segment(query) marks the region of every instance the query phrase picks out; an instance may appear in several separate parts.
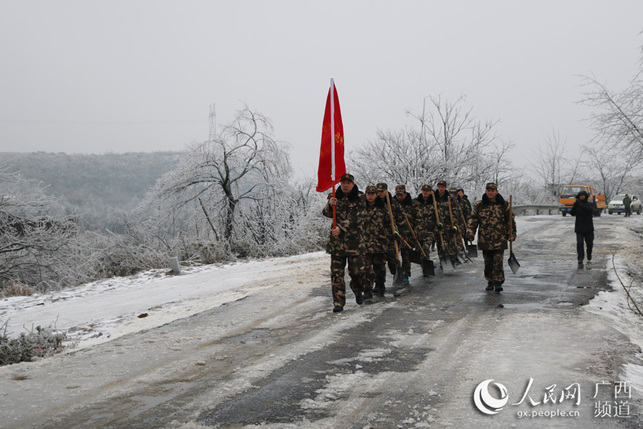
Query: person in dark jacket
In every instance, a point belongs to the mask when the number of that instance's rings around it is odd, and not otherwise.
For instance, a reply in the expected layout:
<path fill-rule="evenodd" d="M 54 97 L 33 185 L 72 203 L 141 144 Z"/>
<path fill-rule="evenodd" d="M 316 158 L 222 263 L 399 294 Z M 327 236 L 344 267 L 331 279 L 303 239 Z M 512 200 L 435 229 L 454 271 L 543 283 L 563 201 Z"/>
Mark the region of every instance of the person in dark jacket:
<path fill-rule="evenodd" d="M 593 214 L 596 209 L 595 203 L 589 201 L 589 194 L 585 191 L 580 191 L 576 197 L 576 200 L 570 212 L 571 216 L 575 216 L 575 231 L 577 239 L 577 246 L 578 268 L 583 270 L 585 254 L 584 247 L 587 246 L 587 269 L 591 269 L 591 263 L 594 237 Z"/>
<path fill-rule="evenodd" d="M 624 217 L 630 217 L 631 215 L 631 201 L 632 201 L 629 195 L 627 194 L 625 194 L 625 196 L 623 200 L 624 210 Z"/>

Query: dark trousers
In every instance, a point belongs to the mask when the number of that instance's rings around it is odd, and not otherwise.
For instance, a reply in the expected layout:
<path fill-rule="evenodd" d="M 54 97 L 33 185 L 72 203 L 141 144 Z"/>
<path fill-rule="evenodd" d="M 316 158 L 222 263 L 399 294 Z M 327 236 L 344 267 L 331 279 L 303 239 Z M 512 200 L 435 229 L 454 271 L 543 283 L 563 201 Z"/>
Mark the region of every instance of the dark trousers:
<path fill-rule="evenodd" d="M 588 232 L 576 232 L 577 240 L 577 249 L 578 261 L 582 262 L 585 256 L 584 248 L 586 243 L 587 251 L 587 260 L 591 262 L 592 256 L 593 245 L 594 237 L 594 231 Z"/>

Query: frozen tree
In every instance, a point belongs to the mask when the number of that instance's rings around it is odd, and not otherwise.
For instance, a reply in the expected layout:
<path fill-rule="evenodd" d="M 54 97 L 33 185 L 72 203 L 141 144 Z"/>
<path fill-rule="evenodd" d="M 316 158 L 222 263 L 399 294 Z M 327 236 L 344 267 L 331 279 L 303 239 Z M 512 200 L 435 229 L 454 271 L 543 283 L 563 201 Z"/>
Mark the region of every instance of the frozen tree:
<path fill-rule="evenodd" d="M 547 190 L 552 197 L 557 196 L 561 185 L 572 183 L 577 179 L 578 171 L 582 157 L 582 152 L 575 158 L 571 158 L 566 155 L 565 143 L 561 138 L 559 134 L 554 131 L 551 136 L 547 136 L 543 145 L 539 145 L 534 151 L 531 165 L 529 169 L 541 182 L 542 188 Z"/>
<path fill-rule="evenodd" d="M 625 188 L 632 180 L 630 174 L 633 167 L 632 162 L 629 158 L 615 157 L 610 149 L 599 147 L 587 147 L 584 149 L 587 156 L 586 163 L 588 170 L 600 177 L 602 188 L 608 200 Z"/>
<path fill-rule="evenodd" d="M 271 122 L 265 117 L 245 106 L 232 122 L 224 127 L 212 140 L 192 146 L 180 162 L 177 168 L 161 177 L 147 196 L 146 205 L 158 209 L 158 219 L 163 221 L 164 226 L 156 231 L 159 237 L 164 235 L 163 229 L 169 229 L 175 235 L 184 237 L 189 241 L 195 238 L 207 242 L 216 242 L 230 249 L 234 247 L 242 254 L 250 254 L 248 246 L 264 246 L 279 240 L 284 235 L 284 217 L 291 208 L 284 200 L 290 198 L 289 183 L 292 174 L 288 152 L 284 146 L 273 139 Z M 174 247 L 166 241 L 169 248 Z"/>
<path fill-rule="evenodd" d="M 25 179 L 19 174 L 8 170 L 5 166 L 0 166 L 0 290 L 16 282 L 43 289 L 56 285 L 67 284 L 77 277 L 76 269 L 78 264 L 74 263 L 74 256 L 78 257 L 77 248 L 75 242 L 78 232 L 76 220 L 66 214 L 64 209 L 54 197 L 47 195 L 42 185 Z"/>
<path fill-rule="evenodd" d="M 424 99 L 422 111 L 417 114 L 409 112 L 410 116 L 417 121 L 415 127 L 409 127 L 396 131 L 378 131 L 376 139 L 370 141 L 361 148 L 355 151 L 354 168 L 359 180 L 371 183 L 379 181 L 387 181 L 393 184 L 402 183 L 416 190 L 424 183 L 434 184 L 443 179 L 455 186 L 465 186 L 478 189 L 486 181 L 503 178 L 505 173 L 510 170 L 510 165 L 505 157 L 512 144 L 501 139 L 494 133 L 497 122 L 476 120 L 471 109 L 464 106 L 465 100 L 462 96 L 453 103 L 436 96 Z"/>
<path fill-rule="evenodd" d="M 643 162 L 643 55 L 639 61 L 639 70 L 624 90 L 619 91 L 608 88 L 606 84 L 600 82 L 594 77 L 585 77 L 585 84 L 589 89 L 583 101 L 585 104 L 594 108 L 590 119 L 595 132 L 594 142 L 600 146 L 611 150 L 611 156 L 617 156 L 628 158 L 634 166 Z"/>

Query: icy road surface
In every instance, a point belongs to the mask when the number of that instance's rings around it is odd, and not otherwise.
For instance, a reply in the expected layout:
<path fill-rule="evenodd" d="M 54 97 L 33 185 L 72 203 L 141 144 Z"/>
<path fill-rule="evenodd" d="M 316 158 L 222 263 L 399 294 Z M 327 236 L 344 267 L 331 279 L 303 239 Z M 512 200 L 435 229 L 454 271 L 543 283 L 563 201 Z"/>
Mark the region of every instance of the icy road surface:
<path fill-rule="evenodd" d="M 128 279 L 115 279 L 53 294 L 0 300 L 0 317 L 11 331 L 52 323 L 80 339 L 79 347 L 52 358 L 0 368 L 0 428 L 42 427 L 171 428 L 249 427 L 290 428 L 418 428 L 539 427 L 584 428 L 639 427 L 643 382 L 641 318 L 628 308 L 624 292 L 611 266 L 614 252 L 617 272 L 629 287 L 632 276 L 639 276 L 630 292 L 643 303 L 640 280 L 642 217 L 604 216 L 598 219 L 593 270 L 576 270 L 573 218 L 538 216 L 518 219 L 519 238 L 513 249 L 522 266 L 515 276 L 506 266 L 505 291 L 499 295 L 484 291 L 481 257 L 458 268 L 454 274 L 423 278 L 415 264 L 410 288 L 357 307 L 350 291 L 345 312 L 333 315 L 329 281 L 329 257 L 322 253 L 194 270 L 178 277 L 159 271 Z"/>

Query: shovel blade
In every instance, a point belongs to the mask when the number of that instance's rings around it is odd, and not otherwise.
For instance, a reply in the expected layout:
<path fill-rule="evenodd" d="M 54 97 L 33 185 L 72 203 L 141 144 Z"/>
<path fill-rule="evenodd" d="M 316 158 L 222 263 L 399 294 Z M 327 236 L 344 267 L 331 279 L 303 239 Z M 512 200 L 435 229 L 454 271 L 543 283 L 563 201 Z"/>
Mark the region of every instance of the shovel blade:
<path fill-rule="evenodd" d="M 440 256 L 440 264 L 442 268 L 443 272 L 448 273 L 446 272 L 451 272 L 455 271 L 455 267 L 452 262 L 448 256 Z"/>
<path fill-rule="evenodd" d="M 511 252 L 508 261 L 508 263 L 513 273 L 516 274 L 520 267 L 520 265 L 515 256 L 513 252 Z"/>
<path fill-rule="evenodd" d="M 471 258 L 478 257 L 477 245 L 472 244 L 468 244 L 470 245 L 467 245 L 467 249 L 468 257 Z"/>
<path fill-rule="evenodd" d="M 434 264 L 432 260 L 427 260 L 422 263 L 423 276 L 435 276 L 435 273 Z"/>
<path fill-rule="evenodd" d="M 394 285 L 402 285 L 403 281 L 403 272 L 400 260 L 396 260 L 396 264 L 394 276 L 394 282 L 393 280 Z"/>

